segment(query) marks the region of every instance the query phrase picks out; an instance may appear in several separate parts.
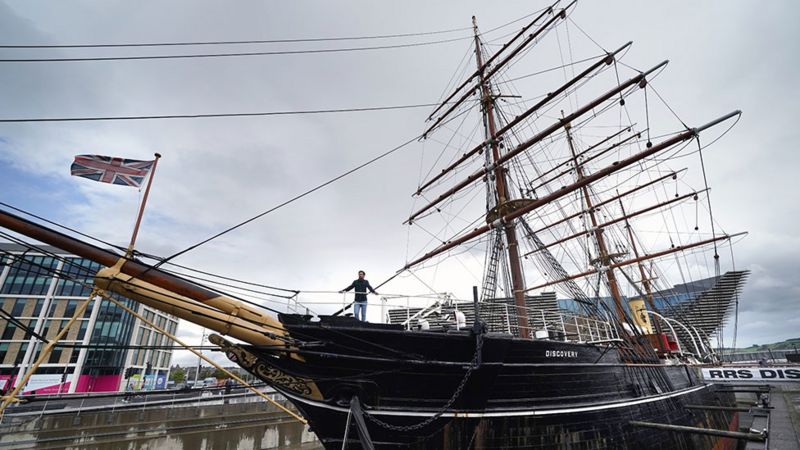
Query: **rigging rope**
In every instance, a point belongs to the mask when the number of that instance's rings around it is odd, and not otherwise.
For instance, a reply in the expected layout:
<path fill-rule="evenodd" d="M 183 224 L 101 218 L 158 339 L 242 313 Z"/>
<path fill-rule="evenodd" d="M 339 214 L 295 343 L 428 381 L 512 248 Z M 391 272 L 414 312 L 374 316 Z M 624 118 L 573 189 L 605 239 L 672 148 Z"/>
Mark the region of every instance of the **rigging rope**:
<path fill-rule="evenodd" d="M 263 291 L 250 291 L 282 298 L 292 298 L 297 295 L 300 291 L 296 289 L 289 289 L 237 279 L 204 271 L 175 263 L 171 262 L 168 265 L 193 272 L 217 278 L 247 285 L 286 292 L 294 294 L 293 296 L 286 296 Z M 116 245 L 59 223 L 50 220 L 30 212 L 0 201 L 0 205 L 59 228 L 66 230 L 93 241 L 95 241 L 114 249 L 125 251 L 126 247 Z M 168 271 L 172 274 L 196 279 L 228 287 L 243 289 L 243 288 L 218 282 L 213 280 L 179 273 L 174 271 Z M 155 255 L 134 251 L 134 256 L 139 256 L 156 261 L 162 260 L 162 258 Z M 125 258 L 121 254 L 119 258 Z"/>
<path fill-rule="evenodd" d="M 182 59 L 264 56 L 275 56 L 305 54 L 314 54 L 337 53 L 405 48 L 443 44 L 472 39 L 472 36 L 423 42 L 391 45 L 326 49 L 294 50 L 275 51 L 198 54 L 161 55 L 133 56 L 86 57 L 68 58 L 38 58 L 16 59 L 0 59 L 0 63 L 31 63 L 54 62 L 95 62 L 118 61 L 147 60 Z"/>
<path fill-rule="evenodd" d="M 0 119 L 0 123 L 12 123 L 61 122 L 96 121 L 148 120 L 176 119 L 218 118 L 227 117 L 245 117 L 278 116 L 310 114 L 317 114 L 363 112 L 425 108 L 438 105 L 438 103 L 425 103 L 423 104 L 396 105 L 369 107 L 345 108 L 338 108 L 311 110 L 277 111 L 242 113 L 219 113 L 197 114 L 153 115 L 129 116 L 96 116 L 74 117 L 26 118 L 8 118 Z"/>
<path fill-rule="evenodd" d="M 315 192 L 382 159 L 403 148 L 419 139 L 422 135 L 418 135 L 391 149 L 375 157 L 370 160 L 355 167 L 321 184 L 275 206 L 261 213 L 222 231 L 202 241 L 172 255 L 164 259 L 153 267 L 156 268 L 175 258 L 199 247 L 213 240 L 239 228 L 264 216 L 294 202 Z"/>
<path fill-rule="evenodd" d="M 9 49 L 43 49 L 66 48 L 109 48 L 134 47 L 190 46 L 207 45 L 225 45 L 258 44 L 291 43 L 336 41 L 382 39 L 388 39 L 404 37 L 410 37 L 448 33 L 471 30 L 471 27 L 463 27 L 454 29 L 422 32 L 364 36 L 337 37 L 315 38 L 279 39 L 263 40 L 239 40 L 217 41 L 138 43 L 116 43 L 94 44 L 69 44 L 47 45 L 0 45 L 0 48 Z"/>

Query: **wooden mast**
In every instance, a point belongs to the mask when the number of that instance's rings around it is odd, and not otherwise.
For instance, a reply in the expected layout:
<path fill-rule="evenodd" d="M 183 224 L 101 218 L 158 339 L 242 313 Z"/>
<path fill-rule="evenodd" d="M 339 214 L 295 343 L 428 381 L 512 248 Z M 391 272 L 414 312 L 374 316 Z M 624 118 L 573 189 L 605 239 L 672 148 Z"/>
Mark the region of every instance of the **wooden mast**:
<path fill-rule="evenodd" d="M 720 117 L 702 126 L 681 132 L 636 154 L 614 162 L 606 167 L 586 176 L 582 180 L 563 187 L 547 195 L 529 202 L 524 205 L 509 212 L 503 212 L 497 220 L 475 229 L 465 234 L 447 241 L 436 248 L 409 262 L 401 270 L 405 270 L 444 252 L 484 234 L 489 231 L 539 208 L 602 178 L 619 171 L 637 162 L 687 140 L 695 137 L 700 133 L 729 119 L 740 115 L 741 111 L 737 110 Z M 510 159 L 509 153 L 503 155 L 503 159 Z M 535 288 L 527 288 L 528 292 Z M 553 284 L 549 283 L 543 286 Z"/>
<path fill-rule="evenodd" d="M 665 66 L 669 63 L 665 61 L 640 74 L 618 85 L 570 114 L 566 117 L 540 131 L 529 139 L 519 144 L 513 149 L 504 153 L 493 167 L 483 168 L 474 173 L 420 209 L 410 215 L 407 221 L 409 223 L 421 214 L 430 209 L 440 202 L 487 175 L 497 166 L 505 163 L 554 133 L 562 129 L 564 122 L 570 122 L 592 111 L 606 101 L 628 89 L 641 83 L 646 77 Z M 490 138 L 486 140 L 491 144 Z"/>
<path fill-rule="evenodd" d="M 645 293 L 645 300 L 652 311 L 658 312 L 654 301 L 650 279 L 646 274 L 643 263 L 640 259 L 640 255 L 637 248 L 632 228 L 627 218 L 626 217 L 625 223 L 631 247 L 634 253 L 634 257 L 638 260 L 637 264 L 640 274 L 642 283 Z M 619 197 L 619 204 L 623 216 L 627 215 L 626 214 L 622 199 Z M 660 324 L 654 320 L 657 333 L 661 334 Z M 661 345 L 660 340 L 658 345 Z"/>
<path fill-rule="evenodd" d="M 641 261 L 645 261 L 672 254 L 677 252 L 684 251 L 712 243 L 725 240 L 729 240 L 735 237 L 741 236 L 746 234 L 746 232 L 729 235 L 725 235 L 674 247 L 654 253 L 646 254 L 639 257 L 623 261 L 615 262 L 609 265 L 609 267 L 618 268 L 637 263 Z M 544 283 L 528 288 L 527 291 L 533 291 L 568 281 L 592 275 L 598 273 L 598 269 L 592 269 L 587 271 Z"/>
<path fill-rule="evenodd" d="M 635 217 L 660 208 L 680 202 L 687 199 L 694 198 L 699 193 L 708 191 L 706 190 L 693 192 L 635 211 L 610 220 L 603 223 L 594 224 L 590 233 L 594 234 L 594 229 L 605 229 L 614 224 L 625 221 L 630 218 Z M 580 231 L 541 246 L 534 250 L 523 255 L 523 257 L 536 253 L 543 250 L 579 237 L 586 235 L 587 231 Z M 606 201 L 592 205 L 592 209 L 597 209 L 602 204 L 606 204 L 609 202 Z M 591 213 L 585 209 L 575 215 L 577 216 L 584 213 Z M 549 228 L 552 225 L 547 225 L 545 229 Z"/>
<path fill-rule="evenodd" d="M 610 266 L 611 262 L 603 234 L 604 229 L 598 226 L 598 221 L 594 211 L 588 185 L 583 185 L 581 189 L 586 207 L 585 209 L 589 214 L 593 229 L 595 239 L 598 249 L 598 259 L 601 266 L 605 267 L 605 271 L 608 282 L 609 288 L 619 320 L 625 321 L 626 317 L 625 310 L 622 304 L 622 300 L 615 274 Z M 581 182 L 584 178 L 582 166 L 577 157 L 571 133 L 571 125 L 569 121 L 564 124 L 567 141 L 572 155 L 576 173 L 577 181 Z"/>
<path fill-rule="evenodd" d="M 484 123 L 485 136 L 491 149 L 491 154 L 494 165 L 494 178 L 497 195 L 497 210 L 502 212 L 503 206 L 509 199 L 504 168 L 498 162 L 501 157 L 498 142 L 491 137 L 496 136 L 496 126 L 494 116 L 494 101 L 489 82 L 484 73 L 485 67 L 482 62 L 481 45 L 477 26 L 476 17 L 472 16 L 475 45 L 476 60 L 480 73 L 481 100 Z M 503 224 L 503 229 L 506 237 L 507 249 L 514 300 L 517 312 L 519 336 L 525 338 L 529 336 L 529 326 L 524 291 L 524 283 L 519 254 L 519 246 L 513 220 Z M 487 181 L 491 182 L 491 176 Z"/>
<path fill-rule="evenodd" d="M 544 10 L 527 25 L 520 30 L 514 37 L 504 44 L 502 48 L 493 55 L 480 67 L 473 73 L 446 98 L 441 103 L 429 116 L 426 121 L 433 120 L 433 116 L 438 112 L 446 105 L 476 77 L 480 74 L 483 69 L 491 64 L 513 44 L 516 40 L 522 36 L 541 19 L 547 15 L 552 13 L 554 7 L 561 1 L 558 0 L 549 7 Z M 441 118 L 447 117 L 448 113 L 441 114 Z M 545 29 L 549 24 L 548 24 L 540 28 Z M 463 99 L 454 103 L 459 104 Z M 472 93 L 474 89 L 470 89 L 469 92 Z M 519 47 L 524 47 L 525 43 Z"/>

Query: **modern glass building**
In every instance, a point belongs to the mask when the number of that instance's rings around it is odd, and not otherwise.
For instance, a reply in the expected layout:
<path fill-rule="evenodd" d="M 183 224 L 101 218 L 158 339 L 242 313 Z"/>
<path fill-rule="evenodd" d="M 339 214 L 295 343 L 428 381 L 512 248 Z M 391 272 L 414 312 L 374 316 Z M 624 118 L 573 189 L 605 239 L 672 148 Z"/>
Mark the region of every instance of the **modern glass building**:
<path fill-rule="evenodd" d="M 32 377 L 25 389 L 25 393 L 89 392 L 160 388 L 165 387 L 171 360 L 170 342 L 164 336 L 109 301 L 97 297 L 92 299 L 84 313 L 71 328 Z M 41 338 L 51 340 L 56 336 L 90 293 L 94 275 L 100 268 L 96 263 L 71 255 L 52 247 L 44 246 L 37 252 L 15 244 L 0 243 L 0 363 L 0 387 L 14 385 L 29 371 L 45 344 Z M 174 335 L 177 326 L 177 318 L 155 311 L 122 297 L 115 298 Z"/>

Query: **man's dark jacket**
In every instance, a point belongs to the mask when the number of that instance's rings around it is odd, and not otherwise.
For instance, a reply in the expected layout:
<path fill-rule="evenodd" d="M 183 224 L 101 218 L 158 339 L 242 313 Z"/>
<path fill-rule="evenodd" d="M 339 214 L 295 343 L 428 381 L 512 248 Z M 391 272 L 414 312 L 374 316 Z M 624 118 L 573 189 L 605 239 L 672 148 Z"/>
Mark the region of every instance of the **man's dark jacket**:
<path fill-rule="evenodd" d="M 355 288 L 355 302 L 367 302 L 367 289 L 370 292 L 375 293 L 375 291 L 366 279 L 357 279 L 350 283 L 352 284 L 343 290 L 348 291 Z"/>

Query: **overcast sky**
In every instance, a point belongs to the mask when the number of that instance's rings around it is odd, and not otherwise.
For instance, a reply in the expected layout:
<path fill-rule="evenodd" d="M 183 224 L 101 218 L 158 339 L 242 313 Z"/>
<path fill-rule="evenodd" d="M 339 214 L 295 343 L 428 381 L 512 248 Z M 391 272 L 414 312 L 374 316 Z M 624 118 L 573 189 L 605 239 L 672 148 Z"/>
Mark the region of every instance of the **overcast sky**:
<path fill-rule="evenodd" d="M 312 115 L 98 122 L 0 123 L 0 200 L 124 246 L 128 242 L 141 192 L 68 176 L 73 155 L 88 153 L 149 160 L 155 151 L 162 154 L 138 245 L 140 252 L 169 255 L 330 179 L 420 134 L 430 107 L 399 110 Z M 793 1 L 758 2 L 750 1 L 702 2 L 582 1 L 571 18 L 605 48 L 616 48 L 628 41 L 635 42 L 625 61 L 642 69 L 668 58 L 672 62 L 658 80 L 659 91 L 688 123 L 696 126 L 737 108 L 745 111 L 741 121 L 706 157 L 716 219 L 728 232 L 749 231 L 748 237 L 735 245 L 736 267 L 753 271 L 740 302 L 738 345 L 745 346 L 798 337 L 800 288 L 797 272 L 799 210 L 795 192 L 800 92 L 794 76 L 800 67 L 800 33 L 793 20 L 800 15 L 800 4 Z M 368 51 L 222 58 L 92 62 L 0 63 L 0 118 L 161 115 L 313 110 L 436 103 L 470 47 L 469 29 L 452 33 L 400 39 L 211 47 L 76 49 L 0 49 L 0 59 L 237 52 L 356 47 L 466 38 L 442 44 Z M 410 1 L 398 2 L 0 1 L 0 45 L 181 42 L 345 37 L 424 32 L 470 27 L 473 14 L 485 32 L 545 7 L 546 2 Z M 408 229 L 401 224 L 411 210 L 425 144 L 415 143 L 320 191 L 179 258 L 177 262 L 211 272 L 267 284 L 310 291 L 335 291 L 345 286 L 362 267 L 375 285 L 404 265 L 408 254 Z M 425 280 L 438 290 L 463 293 L 479 282 L 480 274 L 436 274 Z M 198 344 L 199 328 L 182 323 L 179 334 Z M 521 26 L 521 22 L 486 35 L 488 40 L 501 38 Z M 406 279 L 387 288 L 392 293 L 417 281 Z M 186 364 L 194 358 L 179 352 L 173 362 Z"/>

